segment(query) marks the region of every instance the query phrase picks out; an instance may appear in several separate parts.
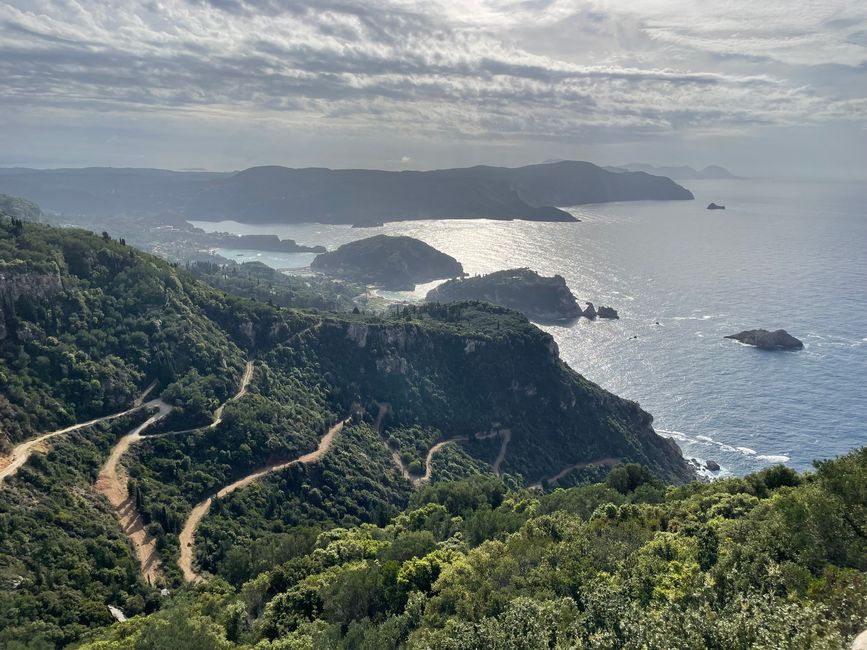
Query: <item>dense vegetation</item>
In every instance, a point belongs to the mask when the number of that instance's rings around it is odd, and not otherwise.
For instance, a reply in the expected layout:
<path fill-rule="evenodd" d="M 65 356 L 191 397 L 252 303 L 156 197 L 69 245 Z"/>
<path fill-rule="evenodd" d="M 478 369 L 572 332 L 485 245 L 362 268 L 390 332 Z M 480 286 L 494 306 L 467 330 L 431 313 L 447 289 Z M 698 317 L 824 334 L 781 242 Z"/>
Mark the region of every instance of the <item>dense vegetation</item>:
<path fill-rule="evenodd" d="M 141 389 L 155 379 L 187 397 L 176 417 L 189 422 L 203 420 L 218 401 L 228 395 L 240 371 L 243 354 L 228 331 L 237 328 L 222 296 L 176 271 L 171 266 L 120 243 L 80 231 L 34 226 L 0 219 L 0 362 L 0 445 L 123 409 Z M 223 323 L 217 324 L 209 315 L 223 314 Z"/>
<path fill-rule="evenodd" d="M 96 496 L 92 489 L 99 467 L 118 434 L 127 430 L 146 416 L 142 412 L 108 423 L 80 430 L 54 443 L 46 455 L 37 455 L 0 489 L 0 648 L 49 648 L 75 641 L 88 627 L 107 625 L 113 621 L 105 604 L 113 604 L 132 614 L 155 610 L 158 605 L 158 594 L 147 586 L 139 575 L 138 564 L 106 503 Z"/>
<path fill-rule="evenodd" d="M 383 526 L 368 525 L 334 529 L 314 537 L 306 526 L 285 533 L 287 560 L 236 588 L 219 579 L 194 591 L 179 594 L 158 613 L 117 626 L 82 647 L 92 649 L 166 647 L 169 630 L 194 648 L 370 648 L 467 648 L 714 648 L 722 650 L 797 648 L 843 649 L 867 619 L 867 448 L 837 460 L 818 463 L 815 473 L 800 475 L 780 466 L 747 477 L 667 489 L 642 481 L 642 471 L 623 467 L 610 482 L 537 495 L 507 491 L 499 481 L 481 478 L 432 485 L 414 494 L 410 508 Z"/>
<path fill-rule="evenodd" d="M 265 302 L 278 306 L 329 311 L 347 311 L 356 307 L 354 300 L 365 293 L 364 285 L 332 280 L 313 275 L 307 276 L 293 276 L 285 274 L 259 262 L 221 264 L 199 262 L 186 266 L 193 276 L 213 286 L 232 294 Z"/>

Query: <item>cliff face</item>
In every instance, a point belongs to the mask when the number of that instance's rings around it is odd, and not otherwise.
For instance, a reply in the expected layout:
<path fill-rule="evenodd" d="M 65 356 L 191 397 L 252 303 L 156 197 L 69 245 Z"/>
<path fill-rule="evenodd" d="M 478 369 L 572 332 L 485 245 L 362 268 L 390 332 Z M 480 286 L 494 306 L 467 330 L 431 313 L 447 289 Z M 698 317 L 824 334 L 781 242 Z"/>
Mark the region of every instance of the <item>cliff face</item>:
<path fill-rule="evenodd" d="M 502 471 L 522 475 L 528 484 L 577 463 L 609 458 L 646 464 L 665 480 L 682 483 L 695 477 L 674 442 L 659 436 L 651 429 L 652 417 L 635 403 L 613 395 L 574 372 L 560 360 L 554 339 L 511 311 L 477 303 L 462 303 L 445 307 L 430 305 L 419 319 L 411 309 L 407 323 L 365 323 L 330 321 L 317 336 L 317 353 L 324 369 L 355 389 L 354 398 L 366 404 L 372 400 L 391 402 L 396 419 L 435 427 L 449 437 L 489 430 L 494 421 L 513 431 Z M 473 323 L 485 320 L 485 331 L 476 330 Z"/>

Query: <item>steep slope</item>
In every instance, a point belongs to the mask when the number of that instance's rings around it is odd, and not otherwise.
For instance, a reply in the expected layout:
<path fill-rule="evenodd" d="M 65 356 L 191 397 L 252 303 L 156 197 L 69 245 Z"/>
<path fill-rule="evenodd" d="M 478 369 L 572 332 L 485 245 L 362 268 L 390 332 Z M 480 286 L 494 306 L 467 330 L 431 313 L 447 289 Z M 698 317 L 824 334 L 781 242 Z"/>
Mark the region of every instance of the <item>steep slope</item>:
<path fill-rule="evenodd" d="M 483 303 L 464 302 L 445 305 L 430 304 L 405 308 L 398 318 L 380 323 L 334 317 L 327 320 L 313 342 L 320 367 L 355 391 L 354 398 L 364 404 L 372 398 L 391 404 L 394 421 L 433 426 L 449 438 L 489 431 L 494 422 L 512 430 L 511 444 L 501 466 L 503 472 L 521 474 L 528 483 L 561 470 L 566 465 L 608 457 L 647 464 L 666 480 L 680 482 L 693 477 L 674 442 L 656 435 L 651 426 L 652 417 L 633 402 L 616 397 L 577 374 L 559 359 L 558 347 L 551 336 L 532 325 L 522 314 Z"/>
<path fill-rule="evenodd" d="M 173 393 L 181 409 L 171 417 L 192 423 L 209 417 L 209 400 L 220 401 L 230 393 L 243 364 L 240 346 L 251 343 L 243 330 L 251 317 L 231 312 L 222 294 L 196 282 L 168 264 L 123 245 L 85 232 L 1 221 L 0 226 L 0 391 L 0 451 L 11 442 L 121 410 L 130 405 L 140 389 L 156 379 Z M 220 314 L 220 323 L 211 318 Z"/>

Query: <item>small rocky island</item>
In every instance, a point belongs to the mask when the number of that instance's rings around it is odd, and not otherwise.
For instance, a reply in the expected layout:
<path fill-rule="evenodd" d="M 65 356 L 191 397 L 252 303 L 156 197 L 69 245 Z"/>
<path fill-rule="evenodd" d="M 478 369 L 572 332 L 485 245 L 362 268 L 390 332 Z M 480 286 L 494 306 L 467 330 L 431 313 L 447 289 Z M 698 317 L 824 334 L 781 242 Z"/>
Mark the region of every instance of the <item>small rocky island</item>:
<path fill-rule="evenodd" d="M 712 202 L 707 206 L 707 210 L 724 210 L 726 209 L 724 205 L 720 205 L 713 202 Z"/>
<path fill-rule="evenodd" d="M 543 322 L 557 322 L 575 319 L 583 315 L 582 311 L 562 276 L 545 277 L 528 268 L 519 268 L 500 271 L 486 275 L 448 281 L 432 290 L 427 295 L 426 300 L 430 302 L 453 302 L 463 300 L 480 300 L 519 311 L 532 320 Z"/>
<path fill-rule="evenodd" d="M 745 344 L 754 346 L 764 350 L 799 350 L 804 348 L 802 341 L 790 335 L 784 330 L 780 329 L 772 332 L 764 329 L 754 329 L 723 337 L 729 339 L 733 339 Z"/>
<path fill-rule="evenodd" d="M 334 251 L 318 255 L 310 265 L 313 270 L 342 279 L 376 285 L 391 290 L 413 290 L 416 284 L 444 278 L 454 278 L 463 276 L 463 267 L 456 259 L 439 251 L 422 241 L 406 236 L 377 235 L 372 237 L 344 244 Z"/>
<path fill-rule="evenodd" d="M 586 302 L 587 307 L 582 311 L 581 315 L 590 320 L 596 320 L 596 318 L 607 319 L 619 319 L 619 315 L 615 308 L 607 306 L 601 306 L 597 309 L 592 302 Z"/>

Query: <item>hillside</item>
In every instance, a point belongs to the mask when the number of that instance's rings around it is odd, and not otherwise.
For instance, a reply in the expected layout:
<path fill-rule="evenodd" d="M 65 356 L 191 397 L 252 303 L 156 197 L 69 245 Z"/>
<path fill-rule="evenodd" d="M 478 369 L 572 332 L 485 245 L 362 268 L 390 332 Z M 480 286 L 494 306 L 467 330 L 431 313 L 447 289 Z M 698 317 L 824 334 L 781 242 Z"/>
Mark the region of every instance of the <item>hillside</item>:
<path fill-rule="evenodd" d="M 187 270 L 195 277 L 212 286 L 234 295 L 270 303 L 276 306 L 329 311 L 350 311 L 365 297 L 365 286 L 360 284 L 329 279 L 315 275 L 296 276 L 283 273 L 260 262 L 248 262 L 240 264 L 232 261 L 224 265 L 203 261 L 187 265 Z"/>
<path fill-rule="evenodd" d="M 236 173 L 176 172 L 163 170 L 98 168 L 51 170 L 0 170 L 0 191 L 34 200 L 49 212 L 93 217 L 143 215 L 160 223 L 173 223 L 179 218 L 212 220 L 231 219 L 248 223 L 289 223 L 312 222 L 365 225 L 387 221 L 465 218 L 519 219 L 539 221 L 574 221 L 573 216 L 557 207 L 609 201 L 693 199 L 692 193 L 667 178 L 641 173 L 615 173 L 586 162 L 566 162 L 517 168 L 479 167 L 423 171 L 336 170 L 317 168 L 254 167 Z"/>
<path fill-rule="evenodd" d="M 0 644 L 19 638 L 43 639 L 46 645 L 62 645 L 78 638 L 87 628 L 109 624 L 108 603 L 132 613 L 153 611 L 160 603 L 137 570 L 136 556 L 112 517 L 131 516 L 97 495 L 94 485 L 118 440 L 130 447 L 120 461 L 118 490 L 151 539 L 160 559 L 157 584 L 180 585 L 178 536 L 194 506 L 226 485 L 271 465 L 280 466 L 317 448 L 327 430 L 351 413 L 352 421 L 317 463 L 291 466 L 217 501 L 194 535 L 193 561 L 199 572 L 248 579 L 293 555 L 299 526 L 319 529 L 372 522 L 382 525 L 405 508 L 421 485 L 408 479 L 388 445 L 429 458 L 431 483 L 481 474 L 519 486 L 542 482 L 574 465 L 588 466 L 588 476 L 599 476 L 609 460 L 643 463 L 665 481 L 683 482 L 693 475 L 674 445 L 653 433 L 649 414 L 585 380 L 560 362 L 553 339 L 513 311 L 475 303 L 412 308 L 392 317 L 301 312 L 229 296 L 194 279 L 188 272 L 105 237 L 4 219 L 0 223 L 0 291 L 3 329 L 0 338 L 0 427 L 3 437 L 0 465 L 7 467 L 13 445 L 53 431 L 0 486 L 0 581 L 13 587 L 0 593 Z M 133 428 L 158 406 L 163 415 L 148 420 L 143 434 Z M 104 419 L 64 434 L 61 428 L 99 418 Z M 146 406 L 135 410 L 154 381 Z M 383 403 L 390 405 L 383 419 L 377 417 Z M 433 453 L 436 441 L 449 443 Z"/>
<path fill-rule="evenodd" d="M 479 477 L 427 486 L 414 493 L 405 511 L 375 526 L 344 526 L 322 532 L 306 525 L 282 534 L 282 561 L 272 563 L 274 544 L 258 543 L 230 555 L 230 585 L 219 581 L 173 598 L 157 613 L 136 618 L 94 635 L 82 649 L 169 648 L 182 636 L 194 648 L 278 650 L 283 648 L 407 650 L 475 650 L 479 648 L 610 648 L 614 649 L 679 648 L 840 650 L 848 648 L 867 620 L 867 552 L 863 529 L 867 516 L 867 450 L 860 449 L 838 460 L 819 463 L 815 472 L 801 475 L 780 465 L 750 476 L 665 490 L 637 466 L 621 466 L 601 483 L 543 494 L 509 490 L 494 479 Z"/>
<path fill-rule="evenodd" d="M 313 270 L 347 280 L 367 284 L 375 284 L 391 290 L 413 290 L 416 284 L 440 279 L 457 277 L 463 275 L 463 267 L 458 261 L 419 240 L 405 236 L 376 235 L 372 237 L 347 243 L 332 251 L 318 255 L 310 265 Z"/>

